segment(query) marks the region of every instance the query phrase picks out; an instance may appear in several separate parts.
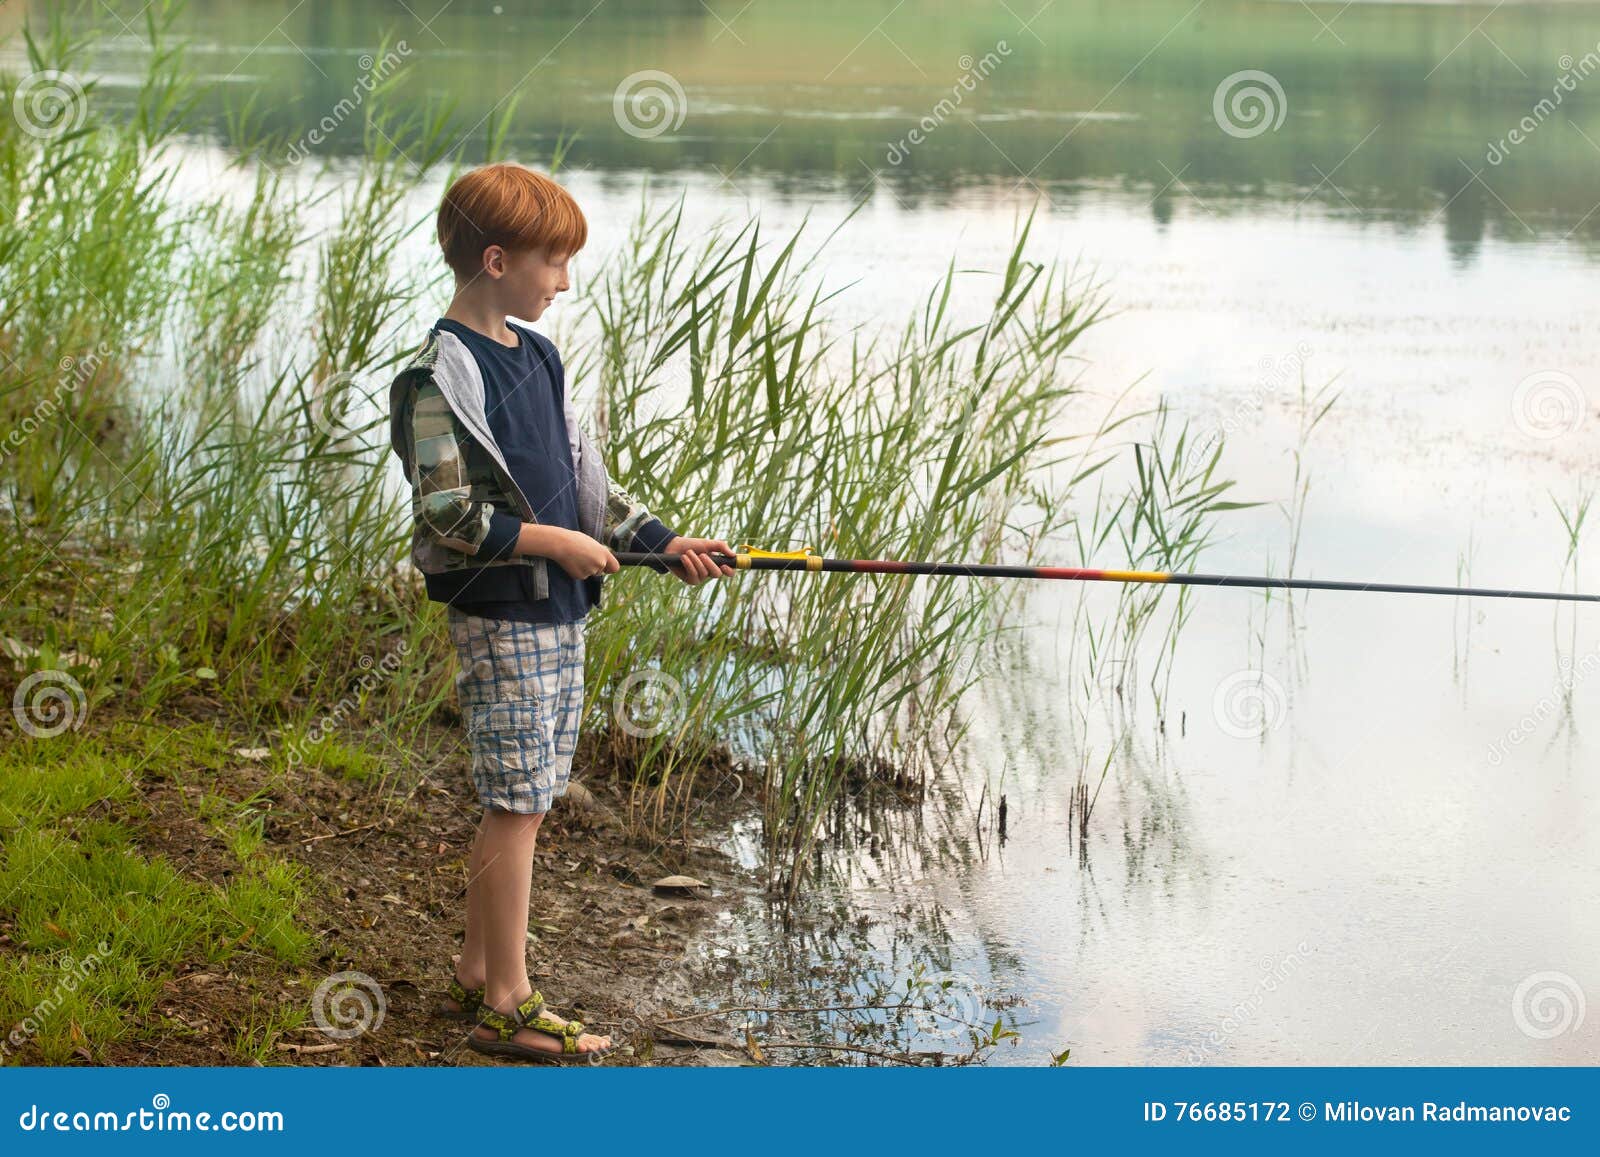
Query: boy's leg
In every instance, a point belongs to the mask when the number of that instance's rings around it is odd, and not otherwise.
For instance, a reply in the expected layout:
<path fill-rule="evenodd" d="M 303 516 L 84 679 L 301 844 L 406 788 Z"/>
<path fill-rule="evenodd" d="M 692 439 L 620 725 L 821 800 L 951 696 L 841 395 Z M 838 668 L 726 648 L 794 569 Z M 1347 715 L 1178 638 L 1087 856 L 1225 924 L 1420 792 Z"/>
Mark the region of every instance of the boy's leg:
<path fill-rule="evenodd" d="M 485 919 L 483 911 L 483 889 L 479 886 L 483 863 L 483 851 L 486 840 L 485 825 L 480 821 L 468 859 L 467 907 L 462 951 L 456 970 L 456 978 L 468 990 L 485 985 L 486 973 L 483 933 Z"/>
<path fill-rule="evenodd" d="M 452 611 L 450 621 L 462 671 L 458 684 L 468 721 L 474 783 L 484 810 L 469 862 L 467 930 L 458 977 L 464 984 L 481 978 L 466 971 L 481 961 L 485 1006 L 508 1016 L 534 992 L 527 973 L 527 942 L 533 854 L 538 828 L 556 795 L 565 790 L 582 702 L 582 624 L 529 624 L 485 619 Z M 561 1051 L 561 1042 L 545 1033 L 523 1028 L 512 1038 L 518 1043 L 553 1053 Z M 610 1038 L 584 1032 L 576 1042 L 580 1052 L 608 1047 Z M 472 1030 L 480 1039 L 493 1039 L 495 1031 L 480 1024 Z M 547 1009 L 541 1015 L 559 1024 L 566 1021 Z"/>
<path fill-rule="evenodd" d="M 496 810 L 485 811 L 479 830 L 483 861 L 477 879 L 477 891 L 481 894 L 482 940 L 486 970 L 485 1005 L 508 1015 L 533 993 L 526 966 L 533 852 L 543 813 L 529 815 Z M 512 1037 L 516 1042 L 555 1053 L 561 1050 L 560 1042 L 546 1034 L 524 1028 Z M 576 1042 L 582 1052 L 609 1046 L 610 1037 L 583 1032 Z M 473 1030 L 481 1039 L 494 1039 L 495 1031 L 480 1025 Z M 547 1009 L 541 1014 L 560 1024 L 566 1020 Z"/>
<path fill-rule="evenodd" d="M 488 809 L 480 822 L 480 839 L 484 847 L 478 883 L 486 980 L 485 1001 L 496 1008 L 507 1012 L 531 993 L 526 964 L 532 860 L 541 814 L 528 815 Z"/>

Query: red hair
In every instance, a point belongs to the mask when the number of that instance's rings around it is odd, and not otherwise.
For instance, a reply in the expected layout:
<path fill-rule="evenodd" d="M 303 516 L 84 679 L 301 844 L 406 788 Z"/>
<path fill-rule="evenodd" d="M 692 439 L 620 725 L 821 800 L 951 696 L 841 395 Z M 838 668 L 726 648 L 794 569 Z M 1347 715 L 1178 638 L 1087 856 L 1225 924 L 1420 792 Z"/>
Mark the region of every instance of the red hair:
<path fill-rule="evenodd" d="M 503 162 L 480 166 L 461 175 L 446 190 L 437 215 L 437 235 L 445 260 L 461 281 L 469 280 L 479 272 L 484 249 L 495 244 L 509 250 L 543 249 L 550 255 L 571 255 L 586 244 L 588 224 L 574 197 L 549 177 L 516 163 Z"/>

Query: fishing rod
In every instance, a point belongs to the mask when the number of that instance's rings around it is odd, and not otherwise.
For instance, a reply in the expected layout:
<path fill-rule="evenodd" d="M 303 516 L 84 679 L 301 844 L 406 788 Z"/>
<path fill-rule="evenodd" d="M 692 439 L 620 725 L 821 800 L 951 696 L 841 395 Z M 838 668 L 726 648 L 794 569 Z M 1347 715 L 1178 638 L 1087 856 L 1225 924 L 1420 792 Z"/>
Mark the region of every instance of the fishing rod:
<path fill-rule="evenodd" d="M 1573 602 L 1600 602 L 1600 595 L 1544 591 L 1228 575 L 992 564 L 968 564 L 825 558 L 808 547 L 788 552 L 765 551 L 741 544 L 733 556 L 718 552 L 705 552 L 714 563 L 742 570 L 757 570 L 896 574 L 1049 579 L 1171 585 L 1421 594 L 1469 597 L 1537 599 Z M 648 567 L 661 572 L 681 562 L 681 553 L 616 552 L 619 565 Z"/>

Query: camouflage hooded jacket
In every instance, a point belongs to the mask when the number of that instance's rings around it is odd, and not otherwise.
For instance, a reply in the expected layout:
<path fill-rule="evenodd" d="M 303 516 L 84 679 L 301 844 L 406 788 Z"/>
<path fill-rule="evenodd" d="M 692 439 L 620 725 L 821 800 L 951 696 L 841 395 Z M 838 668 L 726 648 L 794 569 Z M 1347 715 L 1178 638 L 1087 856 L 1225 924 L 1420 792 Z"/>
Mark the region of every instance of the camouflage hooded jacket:
<path fill-rule="evenodd" d="M 430 594 L 437 599 L 434 577 L 495 567 L 531 568 L 533 599 L 548 597 L 548 558 L 511 554 L 485 559 L 477 557 L 495 518 L 511 516 L 522 522 L 537 522 L 531 504 L 516 483 L 491 432 L 485 410 L 485 389 L 477 361 L 458 337 L 447 331 L 430 331 L 426 343 L 394 379 L 390 388 L 391 446 L 402 463 L 410 484 L 413 516 L 412 561 L 429 579 Z M 575 470 L 579 528 L 613 549 L 660 550 L 672 535 L 640 502 L 611 481 L 600 456 L 577 419 L 568 398 L 564 413 Z"/>

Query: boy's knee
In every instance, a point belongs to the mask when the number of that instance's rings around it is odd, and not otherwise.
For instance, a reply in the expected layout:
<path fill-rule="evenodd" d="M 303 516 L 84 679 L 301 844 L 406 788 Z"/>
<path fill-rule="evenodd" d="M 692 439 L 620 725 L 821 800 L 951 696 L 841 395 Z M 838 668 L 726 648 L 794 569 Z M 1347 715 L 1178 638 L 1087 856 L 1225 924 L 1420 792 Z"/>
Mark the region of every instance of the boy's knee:
<path fill-rule="evenodd" d="M 537 831 L 547 813 L 520 813 L 498 808 L 489 808 L 484 811 L 484 823 L 496 825 L 514 832 L 531 834 Z"/>

